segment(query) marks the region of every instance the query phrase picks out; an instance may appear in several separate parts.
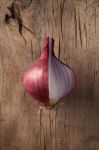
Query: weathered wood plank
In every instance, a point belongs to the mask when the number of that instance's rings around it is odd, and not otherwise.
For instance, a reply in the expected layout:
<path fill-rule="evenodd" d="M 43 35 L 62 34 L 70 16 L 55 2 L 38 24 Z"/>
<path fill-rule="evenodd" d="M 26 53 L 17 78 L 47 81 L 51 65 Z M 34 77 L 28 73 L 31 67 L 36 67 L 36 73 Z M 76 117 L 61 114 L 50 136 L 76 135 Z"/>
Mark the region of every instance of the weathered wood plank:
<path fill-rule="evenodd" d="M 9 25 L 4 22 L 5 14 L 9 13 L 7 7 L 13 2 L 10 0 L 0 0 L 0 70 L 0 138 L 0 149 L 3 150 L 74 150 L 99 150 L 99 100 L 99 43 L 99 1 L 97 0 L 50 0 L 17 0 L 24 26 L 31 30 L 32 32 L 23 28 L 22 32 L 25 39 L 26 43 L 18 31 L 18 24 L 12 20 Z M 22 77 L 27 67 L 40 56 L 40 49 L 45 36 L 52 36 L 55 40 L 55 55 L 63 62 L 69 64 L 73 68 L 77 75 L 78 83 L 76 89 L 57 106 L 53 109 L 47 110 L 40 110 L 37 102 L 35 101 L 24 91 L 22 83 Z"/>

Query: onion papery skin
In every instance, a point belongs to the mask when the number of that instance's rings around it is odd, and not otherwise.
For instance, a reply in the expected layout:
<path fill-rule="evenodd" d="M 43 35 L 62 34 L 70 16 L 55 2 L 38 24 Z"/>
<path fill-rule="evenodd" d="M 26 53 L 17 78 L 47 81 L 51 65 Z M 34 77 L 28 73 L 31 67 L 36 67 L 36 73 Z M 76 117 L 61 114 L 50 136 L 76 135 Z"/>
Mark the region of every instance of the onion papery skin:
<path fill-rule="evenodd" d="M 53 50 L 54 44 L 54 40 L 51 38 L 47 37 L 44 41 L 44 46 L 41 52 L 41 57 L 33 64 L 27 70 L 23 77 L 23 83 L 24 87 L 29 94 L 36 99 L 45 106 L 51 106 L 56 104 L 61 99 L 70 93 L 70 91 L 74 88 L 76 79 L 75 76 L 75 74 L 72 69 L 68 66 L 60 62 L 54 55 Z"/>
<path fill-rule="evenodd" d="M 49 105 L 49 97 L 48 82 L 48 51 L 47 53 L 48 47 L 48 41 L 46 38 L 44 44 L 45 45 L 43 49 L 42 48 L 42 53 L 40 58 L 34 63 L 36 64 L 33 64 L 29 67 L 24 75 L 23 79 L 23 83 L 24 87 L 29 94 L 36 99 L 41 103 L 42 103 L 46 106 L 47 105 Z"/>

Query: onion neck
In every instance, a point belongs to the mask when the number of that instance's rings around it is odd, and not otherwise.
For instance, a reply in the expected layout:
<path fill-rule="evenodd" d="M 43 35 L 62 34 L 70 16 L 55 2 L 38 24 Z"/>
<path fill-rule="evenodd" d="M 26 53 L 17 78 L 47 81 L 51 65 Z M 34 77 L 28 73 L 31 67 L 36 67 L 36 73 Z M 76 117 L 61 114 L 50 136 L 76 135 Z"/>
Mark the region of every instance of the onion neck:
<path fill-rule="evenodd" d="M 49 47 L 48 49 L 49 55 L 50 58 L 52 54 L 53 45 L 52 47 L 53 41 L 53 39 L 51 38 L 49 38 Z"/>
<path fill-rule="evenodd" d="M 46 37 L 44 41 L 44 47 L 42 48 L 41 57 L 42 58 L 51 57 L 51 56 L 53 52 L 54 40 L 52 38 L 48 37 Z"/>

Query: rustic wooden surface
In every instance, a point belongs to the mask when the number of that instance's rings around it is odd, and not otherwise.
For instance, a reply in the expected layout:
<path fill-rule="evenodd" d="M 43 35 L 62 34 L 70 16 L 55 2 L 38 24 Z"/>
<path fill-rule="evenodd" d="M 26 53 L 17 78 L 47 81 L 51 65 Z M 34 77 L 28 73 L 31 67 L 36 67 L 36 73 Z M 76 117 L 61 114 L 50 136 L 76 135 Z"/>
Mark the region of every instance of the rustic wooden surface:
<path fill-rule="evenodd" d="M 0 150 L 99 150 L 99 0 L 17 0 L 16 3 L 18 3 L 23 23 L 27 27 L 34 33 L 32 34 L 24 28 L 22 30 L 26 43 L 18 31 L 18 23 L 11 19 L 9 24 L 5 24 L 5 14 L 10 14 L 6 6 L 11 6 L 12 0 L 0 0 Z M 24 91 L 22 83 L 22 77 L 27 67 L 40 56 L 40 48 L 42 45 L 43 40 L 46 35 L 55 38 L 55 54 L 61 61 L 70 65 L 74 69 L 78 79 L 78 82 L 75 90 L 56 107 L 50 110 L 40 110 L 37 102 L 35 101 Z"/>

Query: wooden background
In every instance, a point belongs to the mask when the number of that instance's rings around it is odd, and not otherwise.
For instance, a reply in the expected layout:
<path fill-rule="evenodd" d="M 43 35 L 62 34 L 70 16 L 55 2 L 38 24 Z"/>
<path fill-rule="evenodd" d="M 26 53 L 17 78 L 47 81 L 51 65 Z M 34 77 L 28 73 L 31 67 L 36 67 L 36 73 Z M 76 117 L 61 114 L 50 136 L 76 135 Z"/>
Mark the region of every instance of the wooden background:
<path fill-rule="evenodd" d="M 14 2 L 18 4 L 23 23 L 31 32 L 23 27 L 22 33 L 26 41 L 26 43 L 19 32 L 17 21 L 12 19 L 7 25 L 5 21 L 5 15 L 7 14 L 11 15 L 7 7 L 11 6 L 12 0 L 0 0 L 0 150 L 99 150 L 99 0 L 18 0 Z M 45 36 L 52 36 L 55 40 L 55 46 L 54 51 L 56 56 L 63 62 L 68 64 L 74 69 L 78 79 L 78 82 L 75 90 L 56 107 L 50 110 L 40 110 L 38 103 L 34 100 L 24 91 L 22 83 L 22 77 L 27 67 L 40 56 L 40 48 L 42 47 L 42 43 Z"/>

